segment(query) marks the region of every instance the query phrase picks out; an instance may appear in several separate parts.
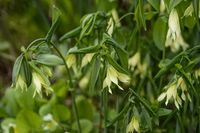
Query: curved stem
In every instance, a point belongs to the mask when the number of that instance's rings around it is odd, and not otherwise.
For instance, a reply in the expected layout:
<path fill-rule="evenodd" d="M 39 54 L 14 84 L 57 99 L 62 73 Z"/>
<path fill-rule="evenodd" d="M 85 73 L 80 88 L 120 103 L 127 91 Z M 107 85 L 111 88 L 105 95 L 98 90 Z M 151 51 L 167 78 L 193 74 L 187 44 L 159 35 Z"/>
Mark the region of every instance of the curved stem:
<path fill-rule="evenodd" d="M 51 42 L 50 43 L 56 51 L 58 54 L 62 59 L 64 63 L 65 68 L 68 74 L 69 80 L 69 84 L 70 88 L 73 88 L 73 85 L 71 75 L 68 67 L 64 57 L 58 48 Z M 74 91 L 71 91 L 72 100 L 73 104 L 73 107 L 75 112 L 75 116 L 77 121 L 78 129 L 79 133 L 81 133 L 81 129 L 79 117 L 78 112 L 77 106 L 75 100 L 75 95 Z"/>
<path fill-rule="evenodd" d="M 130 15 L 135 15 L 135 13 L 131 12 L 125 14 L 121 17 L 120 17 L 117 23 L 118 24 L 119 24 L 121 20 Z"/>
<path fill-rule="evenodd" d="M 27 52 L 34 44 L 37 44 L 41 42 L 45 42 L 47 40 L 44 38 L 41 38 L 37 39 L 30 43 L 26 49 Z"/>

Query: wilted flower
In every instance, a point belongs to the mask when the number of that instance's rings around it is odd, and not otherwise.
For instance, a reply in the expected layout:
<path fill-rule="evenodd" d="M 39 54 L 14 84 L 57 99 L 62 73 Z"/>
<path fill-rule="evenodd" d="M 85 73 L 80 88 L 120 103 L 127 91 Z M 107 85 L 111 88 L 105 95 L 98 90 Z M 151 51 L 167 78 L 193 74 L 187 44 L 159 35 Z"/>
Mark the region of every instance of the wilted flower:
<path fill-rule="evenodd" d="M 128 83 L 130 79 L 128 75 L 118 72 L 113 66 L 109 65 L 107 69 L 107 75 L 105 79 L 104 80 L 103 84 L 103 88 L 108 87 L 109 91 L 109 93 L 111 93 L 112 95 L 111 85 L 112 81 L 115 85 L 117 85 L 119 89 L 123 90 L 123 89 L 122 87 L 118 85 L 118 80 L 119 80 L 124 83 Z"/>
<path fill-rule="evenodd" d="M 45 122 L 43 126 L 43 129 L 49 131 L 53 131 L 57 128 L 58 124 L 53 118 L 54 117 L 50 114 L 48 114 L 43 117 L 43 121 Z"/>
<path fill-rule="evenodd" d="M 165 46 L 168 47 L 170 46 L 172 52 L 175 52 L 179 50 L 181 46 L 184 50 L 188 47 L 188 45 L 184 40 L 181 34 L 181 31 L 179 21 L 179 17 L 177 11 L 174 9 L 173 8 L 169 16 L 168 24 L 169 28 L 168 30 L 166 39 Z"/>
<path fill-rule="evenodd" d="M 87 66 L 86 65 L 90 62 L 91 62 L 92 59 L 94 55 L 94 53 L 89 53 L 87 54 L 83 57 L 81 67 Z"/>
<path fill-rule="evenodd" d="M 66 62 L 69 68 L 70 68 L 76 64 L 76 56 L 74 54 L 71 54 L 67 55 L 65 59 L 66 59 Z"/>
<path fill-rule="evenodd" d="M 165 104 L 167 105 L 170 99 L 173 99 L 176 107 L 178 110 L 179 108 L 182 104 L 182 100 L 185 101 L 186 101 L 186 95 L 184 94 L 187 94 L 187 97 L 190 102 L 191 100 L 191 98 L 188 92 L 187 91 L 187 87 L 185 82 L 182 77 L 179 77 L 178 80 L 177 80 L 170 84 L 164 87 L 165 90 L 166 88 L 166 91 L 162 93 L 161 94 L 158 98 L 158 102 L 159 101 L 165 100 L 164 99 L 166 96 L 166 100 Z M 178 89 L 181 89 L 181 99 L 178 94 L 178 93 Z"/>
<path fill-rule="evenodd" d="M 40 94 L 38 95 L 42 96 L 42 87 L 44 87 L 47 94 L 48 94 L 48 93 L 53 91 L 49 84 L 47 83 L 46 82 L 42 77 L 43 76 L 39 76 L 41 75 L 36 72 L 33 72 L 32 75 L 32 83 L 35 89 L 35 91 L 33 95 L 34 98 L 36 94 Z"/>
<path fill-rule="evenodd" d="M 17 79 L 16 85 L 16 89 L 21 89 L 22 91 L 27 90 L 27 86 L 25 81 L 24 80 L 20 74 Z"/>
<path fill-rule="evenodd" d="M 130 123 L 128 125 L 126 131 L 126 133 L 134 133 L 134 131 L 139 132 L 140 132 L 139 129 L 139 121 L 137 117 L 135 116 L 133 116 Z"/>

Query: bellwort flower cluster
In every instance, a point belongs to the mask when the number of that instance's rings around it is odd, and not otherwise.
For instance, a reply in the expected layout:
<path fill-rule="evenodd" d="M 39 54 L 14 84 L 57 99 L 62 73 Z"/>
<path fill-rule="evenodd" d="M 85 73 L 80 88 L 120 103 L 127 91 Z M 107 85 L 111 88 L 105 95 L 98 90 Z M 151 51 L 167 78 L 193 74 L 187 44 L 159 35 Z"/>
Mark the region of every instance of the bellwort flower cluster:
<path fill-rule="evenodd" d="M 187 97 L 190 102 L 191 100 L 191 98 L 188 92 L 186 83 L 185 82 L 182 77 L 179 77 L 179 78 L 175 80 L 175 81 L 168 85 L 164 87 L 165 91 L 162 93 L 161 94 L 158 98 L 158 101 L 161 101 L 165 99 L 166 98 L 165 104 L 167 105 L 169 101 L 169 100 L 173 100 L 176 107 L 177 109 L 181 108 L 179 107 L 182 106 L 182 101 L 186 101 L 186 99 Z M 178 90 L 181 90 L 181 96 L 179 96 Z"/>
<path fill-rule="evenodd" d="M 109 87 L 108 88 L 109 93 L 113 94 L 112 93 L 111 86 L 112 81 L 115 85 L 117 85 L 119 89 L 123 90 L 123 88 L 118 84 L 118 80 L 124 83 L 128 83 L 130 81 L 130 77 L 128 75 L 118 72 L 113 66 L 109 65 L 108 65 L 106 78 L 104 80 L 103 84 L 103 88 Z"/>

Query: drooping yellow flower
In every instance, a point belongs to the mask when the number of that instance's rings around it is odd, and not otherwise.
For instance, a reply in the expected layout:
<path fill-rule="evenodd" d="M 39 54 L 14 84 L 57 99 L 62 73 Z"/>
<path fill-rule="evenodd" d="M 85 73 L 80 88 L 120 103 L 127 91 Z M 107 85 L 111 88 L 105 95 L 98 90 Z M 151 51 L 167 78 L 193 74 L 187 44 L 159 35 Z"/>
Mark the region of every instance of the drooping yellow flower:
<path fill-rule="evenodd" d="M 128 75 L 118 72 L 113 66 L 109 65 L 108 66 L 107 71 L 107 75 L 105 79 L 104 80 L 103 84 L 103 88 L 108 87 L 109 94 L 110 93 L 112 94 L 111 85 L 112 81 L 115 85 L 117 85 L 119 89 L 123 90 L 123 88 L 119 85 L 118 84 L 118 80 L 124 83 L 128 83 L 130 79 Z"/>
<path fill-rule="evenodd" d="M 85 55 L 82 60 L 81 67 L 87 66 L 86 65 L 90 62 L 91 62 L 92 59 L 94 55 L 94 53 L 89 53 Z"/>
<path fill-rule="evenodd" d="M 140 64 L 140 53 L 139 52 L 135 52 L 137 53 L 131 57 L 128 61 L 129 66 L 132 71 L 133 71 L 135 67 L 139 64 Z"/>
<path fill-rule="evenodd" d="M 126 133 L 134 133 L 134 131 L 139 132 L 140 132 L 139 129 L 139 121 L 137 117 L 135 116 L 133 116 L 130 123 L 128 125 L 126 131 Z"/>
<path fill-rule="evenodd" d="M 177 80 L 170 84 L 164 87 L 166 90 L 165 92 L 161 93 L 162 94 L 158 97 L 158 101 L 161 101 L 165 99 L 166 96 L 166 99 L 165 104 L 167 105 L 170 99 L 174 100 L 174 103 L 177 109 L 179 109 L 179 108 L 182 104 L 182 100 L 185 101 L 186 101 L 186 95 L 184 94 L 187 94 L 187 97 L 190 102 L 191 100 L 191 98 L 188 92 L 187 91 L 187 87 L 185 82 L 182 77 L 179 77 L 178 80 Z M 178 89 L 181 89 L 181 99 L 180 96 L 178 94 Z"/>
<path fill-rule="evenodd" d="M 20 74 L 17 79 L 16 85 L 16 89 L 21 89 L 22 91 L 27 90 L 27 86 L 25 81 L 24 80 Z"/>
<path fill-rule="evenodd" d="M 134 54 L 136 55 L 134 55 L 130 58 L 129 58 L 128 62 L 130 70 L 131 70 L 132 72 L 133 70 L 135 75 L 139 74 L 141 78 L 145 78 L 144 77 L 147 71 L 148 63 L 146 60 L 146 58 L 142 63 L 141 60 L 141 56 L 139 51 Z"/>
<path fill-rule="evenodd" d="M 35 89 L 35 91 L 33 95 L 34 98 L 36 95 L 36 94 L 40 94 L 38 95 L 42 96 L 42 87 L 44 87 L 46 93 L 48 94 L 48 93 L 53 91 L 53 90 L 50 86 L 50 85 L 45 82 L 45 81 L 38 73 L 34 72 L 32 74 L 32 83 Z"/>
<path fill-rule="evenodd" d="M 76 64 L 76 56 L 74 54 L 70 54 L 68 55 L 67 55 L 65 59 L 66 59 L 67 66 L 70 68 Z"/>
<path fill-rule="evenodd" d="M 180 48 L 181 47 L 182 47 L 184 51 L 188 46 L 188 45 L 184 40 L 181 34 L 181 31 L 179 21 L 179 17 L 177 12 L 176 9 L 172 9 L 172 11 L 170 13 L 168 21 L 168 26 L 169 28 L 167 34 L 165 45 L 166 47 L 170 47 L 171 51 L 173 52 L 177 52 Z"/>

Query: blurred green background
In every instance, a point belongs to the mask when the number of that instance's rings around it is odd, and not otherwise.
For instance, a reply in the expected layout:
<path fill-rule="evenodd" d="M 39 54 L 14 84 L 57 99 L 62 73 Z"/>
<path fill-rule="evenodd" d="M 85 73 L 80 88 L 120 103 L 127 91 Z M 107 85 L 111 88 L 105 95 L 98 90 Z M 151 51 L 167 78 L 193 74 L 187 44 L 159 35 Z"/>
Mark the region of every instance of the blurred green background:
<path fill-rule="evenodd" d="M 114 8 L 120 9 L 119 13 L 124 11 L 122 10 L 128 10 L 129 0 L 117 0 L 119 1 L 113 0 L 0 0 L 0 82 L 1 94 L 3 93 L 2 89 L 9 86 L 11 83 L 11 78 L 12 68 L 14 61 L 19 54 L 22 46 L 26 46 L 32 41 L 37 38 L 44 37 L 48 30 L 50 26 L 51 22 L 51 11 L 52 5 L 56 5 L 60 9 L 62 13 L 61 21 L 57 31 L 56 30 L 56 34 L 59 38 L 63 34 L 79 25 L 81 17 L 85 14 L 97 11 L 98 10 L 108 11 Z"/>

